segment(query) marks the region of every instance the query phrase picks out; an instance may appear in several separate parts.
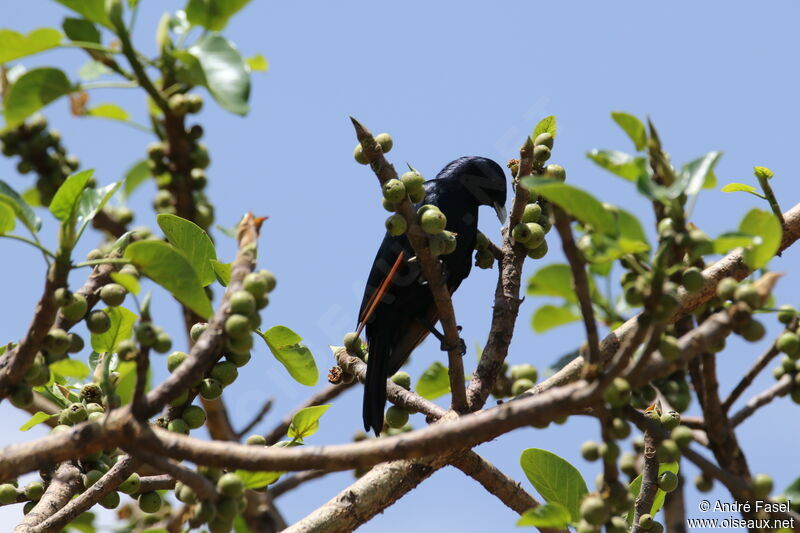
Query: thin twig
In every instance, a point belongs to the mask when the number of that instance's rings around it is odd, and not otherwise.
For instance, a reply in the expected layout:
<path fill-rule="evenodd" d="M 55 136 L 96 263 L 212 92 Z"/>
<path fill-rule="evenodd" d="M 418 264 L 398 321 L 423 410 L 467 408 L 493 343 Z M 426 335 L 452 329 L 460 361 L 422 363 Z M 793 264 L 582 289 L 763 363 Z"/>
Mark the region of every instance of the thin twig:
<path fill-rule="evenodd" d="M 272 497 L 276 498 L 294 489 L 308 481 L 320 478 L 330 473 L 329 471 L 323 470 L 310 470 L 304 471 L 285 477 L 270 487 L 269 491 Z"/>
<path fill-rule="evenodd" d="M 750 399 L 745 406 L 730 417 L 730 423 L 733 427 L 737 426 L 753 414 L 760 408 L 768 404 L 777 398 L 787 394 L 791 391 L 793 384 L 793 380 L 791 375 L 785 375 L 770 387 L 764 391 Z"/>
<path fill-rule="evenodd" d="M 238 432 L 236 432 L 236 440 L 241 440 L 241 438 L 252 430 L 255 426 L 259 424 L 268 413 L 270 411 L 273 404 L 273 399 L 269 397 L 264 403 L 261 408 L 256 414 L 250 422 Z"/>
<path fill-rule="evenodd" d="M 752 383 L 757 376 L 780 352 L 777 348 L 774 342 L 767 351 L 759 357 L 753 365 L 745 374 L 730 393 L 728 397 L 722 402 L 722 407 L 725 412 L 728 412 L 733 404 Z"/>
<path fill-rule="evenodd" d="M 158 454 L 144 450 L 137 446 L 123 446 L 123 449 L 134 457 L 166 473 L 178 481 L 180 481 L 191 488 L 197 495 L 202 500 L 216 501 L 218 495 L 215 487 L 213 483 L 203 476 L 192 470 L 178 463 L 172 461 Z"/>

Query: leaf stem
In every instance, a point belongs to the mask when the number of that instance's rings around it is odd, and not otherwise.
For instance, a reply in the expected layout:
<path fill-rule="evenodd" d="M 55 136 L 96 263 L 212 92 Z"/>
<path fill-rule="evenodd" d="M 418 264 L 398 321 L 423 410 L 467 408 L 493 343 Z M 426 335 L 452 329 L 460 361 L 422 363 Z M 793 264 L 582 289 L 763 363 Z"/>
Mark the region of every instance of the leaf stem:
<path fill-rule="evenodd" d="M 785 221 L 776 197 L 769 183 L 769 178 L 758 173 L 756 173 L 756 176 L 767 201 L 768 201 L 773 212 L 778 218 L 782 227 L 785 226 Z"/>
<path fill-rule="evenodd" d="M 90 260 L 86 261 L 73 265 L 73 268 L 79 268 L 87 266 L 92 266 L 104 264 L 122 264 L 122 265 L 131 263 L 128 259 L 120 258 L 100 258 L 102 259 Z"/>
<path fill-rule="evenodd" d="M 0 235 L 2 237 L 17 240 L 28 244 L 40 250 L 44 254 L 46 258 L 50 258 L 55 259 L 55 254 L 46 248 L 39 242 L 18 235 L 8 234 Z"/>

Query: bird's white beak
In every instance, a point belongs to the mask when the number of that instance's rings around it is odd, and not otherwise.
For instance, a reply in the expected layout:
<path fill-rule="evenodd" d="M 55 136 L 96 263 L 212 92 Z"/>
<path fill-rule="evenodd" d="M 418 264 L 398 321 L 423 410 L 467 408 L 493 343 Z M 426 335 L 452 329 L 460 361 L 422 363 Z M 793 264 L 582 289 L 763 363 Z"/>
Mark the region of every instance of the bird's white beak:
<path fill-rule="evenodd" d="M 493 207 L 501 224 L 505 223 L 507 217 L 507 213 L 506 208 L 502 205 L 498 203 L 493 203 Z"/>

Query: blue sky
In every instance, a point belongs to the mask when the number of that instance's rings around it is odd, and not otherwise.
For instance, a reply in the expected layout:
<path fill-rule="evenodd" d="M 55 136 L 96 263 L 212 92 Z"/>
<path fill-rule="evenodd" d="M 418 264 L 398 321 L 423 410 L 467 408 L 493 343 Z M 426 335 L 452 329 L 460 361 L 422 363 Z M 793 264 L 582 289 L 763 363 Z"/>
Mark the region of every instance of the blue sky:
<path fill-rule="evenodd" d="M 654 3 L 507 2 L 489 7 L 484 1 L 307 3 L 254 1 L 224 30 L 245 55 L 264 53 L 271 66 L 266 74 L 254 74 L 251 113 L 244 120 L 220 110 L 208 99 L 201 117 L 212 159 L 209 190 L 221 224 L 231 226 L 247 209 L 269 217 L 262 232 L 260 260 L 278 276 L 278 288 L 263 315 L 265 326 L 284 324 L 302 335 L 323 370 L 333 365 L 328 347 L 353 328 L 364 281 L 383 232 L 384 213 L 374 176 L 351 158 L 355 139 L 347 116 L 354 115 L 375 132 L 390 131 L 396 144 L 389 157 L 398 168 L 409 162 L 430 178 L 449 161 L 463 155 L 485 155 L 502 163 L 515 154 L 540 117 L 556 114 L 560 128 L 552 161 L 564 165 L 570 182 L 640 215 L 651 234 L 652 216 L 630 184 L 597 168 L 584 155 L 591 148 L 633 149 L 629 141 L 608 116 L 614 109 L 652 117 L 673 160 L 681 163 L 715 149 L 726 152 L 716 169 L 719 180 L 755 183 L 751 166 L 764 164 L 776 171 L 772 184 L 787 209 L 798 197 L 796 150 L 800 77 L 796 68 L 798 4 L 786 1 L 760 5 L 723 1 Z M 446 468 L 364 527 L 363 531 L 388 532 L 408 530 L 513 531 L 515 515 L 459 471 Z M 115 123 L 70 117 L 64 100 L 47 107 L 46 114 L 85 168 L 95 168 L 101 184 L 119 179 L 151 139 L 145 134 Z M 782 398 L 739 427 L 738 435 L 754 472 L 772 473 L 780 490 L 800 474 L 786 465 L 798 465 L 796 410 Z M 520 429 L 477 450 L 530 489 L 518 464 L 519 454 L 527 447 L 546 448 L 576 463 L 591 487 L 599 467 L 579 459 L 579 443 L 599 436 L 594 420 L 577 418 L 546 430 Z M 268 395 L 279 399 L 261 429 L 268 429 L 313 391 L 292 381 L 262 346 L 244 374 L 225 394 L 234 422 L 242 426 Z M 0 326 L 0 342 L 16 339 L 27 325 L 45 273 L 40 256 L 18 243 L 4 241 L 0 273 L 7 310 Z M 537 336 L 530 327 L 531 314 L 545 300 L 529 298 L 523 303 L 509 357 L 511 363 L 528 362 L 543 368 L 574 347 L 583 330 L 575 325 Z M 455 296 L 457 317 L 469 348 L 486 341 L 497 271 L 475 270 Z M 711 235 L 736 228 L 741 217 L 760 201 L 749 195 L 705 191 L 700 198 L 692 220 Z M 278 500 L 287 520 L 299 520 L 352 481 L 351 473 L 339 473 L 315 482 Z M 360 391 L 354 390 L 335 402 L 311 443 L 346 442 L 360 425 Z M 25 31 L 44 26 L 58 26 L 66 10 L 54 2 L 31 0 L 4 14 L 2 26 Z M 727 392 L 769 341 L 749 346 L 735 339 L 720 357 L 721 388 Z M 153 53 L 155 25 L 164 10 L 181 8 L 182 2 L 143 0 L 134 40 L 145 52 Z M 117 102 L 144 122 L 145 102 L 139 89 L 93 91 L 91 103 Z M 27 65 L 56 65 L 74 74 L 87 58 L 75 49 L 46 53 L 26 61 Z M 179 339 L 182 333 L 176 305 L 157 289 L 154 318 Z M 409 370 L 415 380 L 433 360 L 445 361 L 436 342 L 427 341 L 413 356 Z M 154 225 L 149 206 L 155 188 L 149 183 L 136 192 L 130 204 L 143 214 L 136 223 Z M 17 175 L 11 162 L 1 159 L 0 178 L 21 190 L 31 185 L 30 177 Z M 781 279 L 778 303 L 791 303 L 800 286 L 795 275 Z M 6 427 L 18 427 L 28 418 L 4 403 L 0 409 Z M 481 212 L 480 228 L 497 240 L 499 225 L 489 209 Z M 526 262 L 525 278 L 541 266 L 562 260 L 551 238 L 551 253 L 542 261 Z M 799 266 L 792 250 L 772 264 L 775 269 L 788 272 Z M 233 241 L 217 233 L 219 256 L 231 260 Z M 686 501 L 690 517 L 703 518 L 695 509 L 700 497 L 690 486 Z M 0 443 L 18 441 L 43 432 L 34 430 L 27 434 L 5 433 Z M 771 384 L 771 375 L 760 377 L 745 398 Z M 0 507 L 0 517 L 15 521 L 20 510 Z M 53 222 L 45 215 L 45 240 L 53 241 Z M 86 235 L 81 252 L 89 251 L 97 235 Z M 79 270 L 71 280 L 78 287 L 87 273 Z M 771 334 L 778 331 L 776 320 L 765 320 Z M 419 414 L 411 419 L 417 428 L 425 424 Z M 716 487 L 714 495 L 727 501 L 727 493 Z M 153 362 L 163 377 L 166 362 Z M 697 472 L 687 465 L 689 480 Z"/>

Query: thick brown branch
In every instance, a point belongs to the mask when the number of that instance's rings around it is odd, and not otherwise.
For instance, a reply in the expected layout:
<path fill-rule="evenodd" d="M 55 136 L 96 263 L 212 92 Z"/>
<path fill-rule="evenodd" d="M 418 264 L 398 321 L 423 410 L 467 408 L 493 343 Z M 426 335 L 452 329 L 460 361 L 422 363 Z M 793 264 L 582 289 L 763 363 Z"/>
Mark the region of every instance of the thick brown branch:
<path fill-rule="evenodd" d="M 42 497 L 32 510 L 25 516 L 20 524 L 14 529 L 14 533 L 32 533 L 38 530 L 34 527 L 43 521 L 63 507 L 82 487 L 81 474 L 79 469 L 69 461 L 61 464 L 54 472 L 50 483 Z"/>
<path fill-rule="evenodd" d="M 450 347 L 448 351 L 449 373 L 453 409 L 458 412 L 463 412 L 467 407 L 460 337 L 450 294 L 442 277 L 441 264 L 430 252 L 427 238 L 418 223 L 416 214 L 407 196 L 403 201 L 396 205 L 397 212 L 405 218 L 408 224 L 407 237 L 413 248 L 424 277 L 427 281 L 437 308 L 439 320 L 442 326 L 446 343 Z M 397 174 L 393 166 L 386 160 L 380 147 L 367 129 L 356 120 L 351 118 L 357 138 L 361 145 L 365 156 L 381 184 L 390 179 L 397 179 Z"/>
<path fill-rule="evenodd" d="M 137 461 L 128 455 L 118 461 L 113 467 L 96 482 L 82 493 L 32 529 L 36 533 L 47 533 L 60 530 L 79 515 L 88 510 L 108 494 L 113 491 L 134 472 L 138 465 Z"/>
<path fill-rule="evenodd" d="M 135 445 L 130 446 L 123 446 L 123 449 L 134 457 L 166 473 L 178 481 L 180 481 L 191 488 L 201 500 L 216 501 L 218 495 L 214 484 L 206 478 L 194 471 L 178 463 L 172 461 L 155 453 L 152 453 Z"/>

